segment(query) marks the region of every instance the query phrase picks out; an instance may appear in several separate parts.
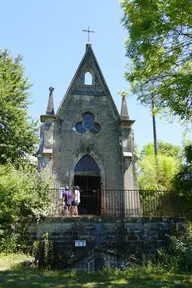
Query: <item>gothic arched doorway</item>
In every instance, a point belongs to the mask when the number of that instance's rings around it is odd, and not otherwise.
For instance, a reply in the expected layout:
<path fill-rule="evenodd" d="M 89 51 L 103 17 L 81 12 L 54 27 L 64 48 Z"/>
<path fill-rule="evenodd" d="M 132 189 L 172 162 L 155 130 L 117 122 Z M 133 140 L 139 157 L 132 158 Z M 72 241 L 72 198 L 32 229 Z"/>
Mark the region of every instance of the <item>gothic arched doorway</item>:
<path fill-rule="evenodd" d="M 81 200 L 79 207 L 79 214 L 99 214 L 100 212 L 100 189 L 101 183 L 100 170 L 97 164 L 93 158 L 89 155 L 87 154 L 80 159 L 75 168 L 74 185 L 75 186 L 80 186 Z"/>

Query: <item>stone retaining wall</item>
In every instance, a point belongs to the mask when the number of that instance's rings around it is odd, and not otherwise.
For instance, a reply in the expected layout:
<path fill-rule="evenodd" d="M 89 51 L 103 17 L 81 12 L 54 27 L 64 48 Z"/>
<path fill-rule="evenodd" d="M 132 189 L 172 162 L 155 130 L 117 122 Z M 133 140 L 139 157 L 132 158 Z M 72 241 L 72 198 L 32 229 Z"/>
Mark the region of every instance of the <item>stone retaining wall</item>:
<path fill-rule="evenodd" d="M 156 253 L 156 249 L 163 247 L 168 244 L 168 239 L 167 235 L 174 233 L 184 233 L 186 229 L 186 222 L 185 218 L 145 218 L 141 217 L 135 218 L 125 218 L 101 217 L 77 217 L 75 218 L 68 217 L 64 218 L 51 218 L 41 223 L 35 224 L 31 224 L 29 228 L 29 242 L 30 246 L 36 240 L 42 240 L 43 236 L 48 232 L 49 243 L 51 243 L 51 251 L 49 254 L 49 263 L 52 268 L 62 269 L 64 268 L 86 270 L 91 270 L 100 269 L 107 266 L 113 268 L 120 268 L 132 265 L 141 261 L 144 255 L 146 257 Z"/>

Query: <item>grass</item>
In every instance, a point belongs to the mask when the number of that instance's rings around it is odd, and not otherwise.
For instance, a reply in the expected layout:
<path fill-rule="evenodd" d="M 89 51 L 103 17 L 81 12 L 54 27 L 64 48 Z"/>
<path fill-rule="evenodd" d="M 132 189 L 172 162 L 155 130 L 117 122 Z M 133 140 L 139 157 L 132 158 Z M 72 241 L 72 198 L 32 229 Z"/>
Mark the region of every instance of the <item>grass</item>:
<path fill-rule="evenodd" d="M 103 288 L 107 287 L 128 288 L 152 288 L 156 287 L 163 288 L 181 288 L 192 287 L 192 275 L 171 273 L 159 267 L 145 267 L 122 271 L 118 270 L 110 271 L 107 270 L 93 273 L 83 273 L 72 271 L 73 272 L 55 271 L 41 271 L 36 268 L 24 268 L 20 263 L 28 258 L 24 255 L 13 254 L 7 256 L 0 253 L 0 288 L 36 288 L 40 287 L 59 288 L 75 287 L 78 288 L 82 287 L 87 288 Z"/>
<path fill-rule="evenodd" d="M 22 262 L 26 260 L 31 260 L 34 258 L 24 254 L 9 254 L 7 255 L 3 253 L 0 253 L 0 271 L 4 271 L 5 270 L 10 269 L 17 266 L 18 267 L 20 263 L 24 263 Z"/>

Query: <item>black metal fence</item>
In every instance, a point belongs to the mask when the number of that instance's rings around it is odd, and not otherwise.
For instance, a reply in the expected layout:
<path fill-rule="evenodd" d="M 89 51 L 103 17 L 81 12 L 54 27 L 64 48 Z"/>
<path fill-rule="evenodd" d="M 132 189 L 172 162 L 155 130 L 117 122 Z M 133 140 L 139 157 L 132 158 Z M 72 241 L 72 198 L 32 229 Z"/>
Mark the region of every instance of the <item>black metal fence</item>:
<path fill-rule="evenodd" d="M 147 217 L 151 216 L 158 217 L 166 216 L 175 217 L 184 216 L 182 200 L 177 192 L 173 191 L 163 191 L 141 190 L 126 190 L 104 189 L 100 190 L 96 189 L 81 189 L 80 192 L 80 202 L 78 208 L 79 215 L 100 215 L 107 216 L 111 215 L 134 216 L 140 216 Z M 51 205 L 49 213 L 51 215 L 64 215 L 68 216 L 72 214 L 72 210 L 69 206 L 69 213 L 66 208 L 63 200 L 61 191 L 57 189 L 49 190 L 51 198 Z"/>

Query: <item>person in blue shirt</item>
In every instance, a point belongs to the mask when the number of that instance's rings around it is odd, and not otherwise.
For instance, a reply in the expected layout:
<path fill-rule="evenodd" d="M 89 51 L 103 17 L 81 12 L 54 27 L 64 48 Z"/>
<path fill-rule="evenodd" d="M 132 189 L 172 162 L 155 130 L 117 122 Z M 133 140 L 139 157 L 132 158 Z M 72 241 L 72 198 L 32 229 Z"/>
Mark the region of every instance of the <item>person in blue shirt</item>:
<path fill-rule="evenodd" d="M 70 191 L 68 186 L 66 186 L 64 191 L 63 192 L 64 208 L 66 210 L 66 214 L 69 214 L 71 205 L 72 197 L 73 196 L 71 191 Z"/>

